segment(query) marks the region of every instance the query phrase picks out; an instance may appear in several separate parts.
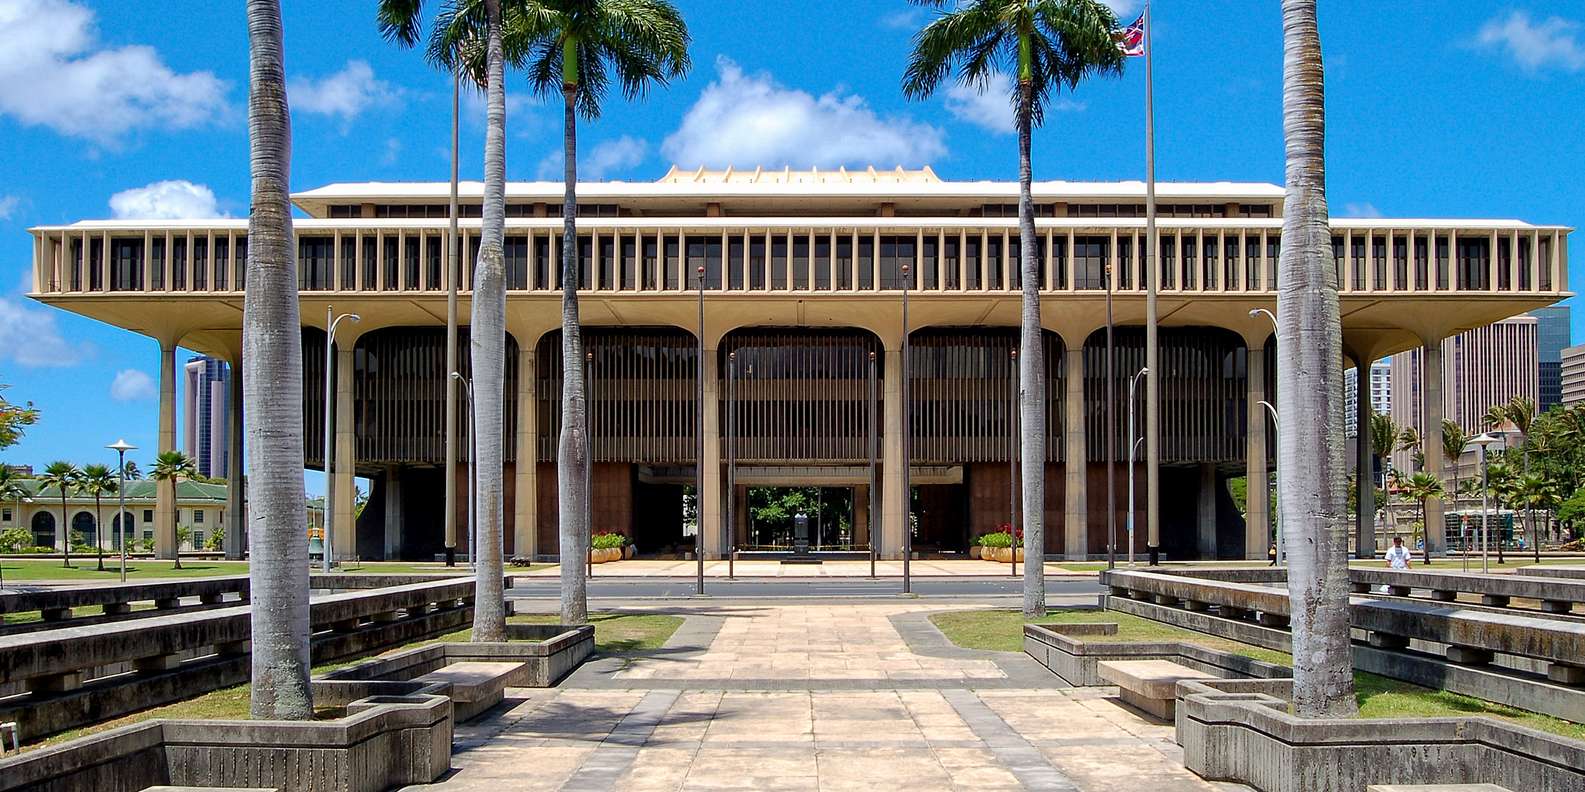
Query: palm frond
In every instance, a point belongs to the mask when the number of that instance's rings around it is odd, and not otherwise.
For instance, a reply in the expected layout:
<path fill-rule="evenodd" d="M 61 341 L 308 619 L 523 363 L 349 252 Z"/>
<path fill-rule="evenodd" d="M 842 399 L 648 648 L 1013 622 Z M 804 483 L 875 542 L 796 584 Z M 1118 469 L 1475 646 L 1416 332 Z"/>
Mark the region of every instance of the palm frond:
<path fill-rule="evenodd" d="M 380 0 L 376 12 L 377 24 L 382 36 L 387 40 L 405 47 L 415 46 L 419 42 L 421 35 L 422 11 L 423 0 Z"/>

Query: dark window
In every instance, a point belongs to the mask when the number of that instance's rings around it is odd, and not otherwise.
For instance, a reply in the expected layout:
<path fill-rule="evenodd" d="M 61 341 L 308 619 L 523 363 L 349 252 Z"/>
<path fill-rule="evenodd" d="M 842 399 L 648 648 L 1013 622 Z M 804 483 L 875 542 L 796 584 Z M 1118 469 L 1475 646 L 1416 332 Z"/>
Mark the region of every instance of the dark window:
<path fill-rule="evenodd" d="M 341 238 L 340 267 L 340 290 L 353 290 L 356 286 L 356 259 L 358 238 L 352 235 L 346 235 Z M 239 239 L 239 249 L 242 247 Z"/>
<path fill-rule="evenodd" d="M 705 289 L 720 289 L 722 284 L 722 245 L 720 237 L 687 237 L 687 279 L 691 288 L 697 288 L 697 274 L 701 265 L 705 270 Z"/>
<path fill-rule="evenodd" d="M 1079 236 L 1074 238 L 1074 270 L 1075 288 L 1082 290 L 1097 290 L 1106 288 L 1106 277 L 1105 270 L 1109 254 L 1110 241 L 1109 237 L 1095 236 Z"/>
<path fill-rule="evenodd" d="M 193 522 L 196 524 L 201 524 L 205 522 L 204 513 L 201 509 L 193 509 Z M 193 540 L 197 545 L 198 540 Z"/>
<path fill-rule="evenodd" d="M 207 270 L 209 259 L 209 246 L 207 237 L 194 237 L 192 246 L 193 250 L 191 270 L 192 280 L 192 288 L 196 291 L 203 291 L 208 289 L 208 274 Z"/>
<path fill-rule="evenodd" d="M 320 291 L 331 289 L 332 259 L 334 237 L 299 237 L 299 289 L 306 291 Z"/>
<path fill-rule="evenodd" d="M 529 288 L 528 254 L 529 248 L 529 241 L 527 237 L 521 236 L 510 236 L 505 238 L 504 247 L 507 275 L 507 285 L 509 289 L 520 290 Z M 439 283 L 437 278 L 434 282 Z"/>
<path fill-rule="evenodd" d="M 771 288 L 778 290 L 785 290 L 788 286 L 788 239 L 786 235 L 778 234 L 772 237 L 769 255 L 770 279 Z"/>
<path fill-rule="evenodd" d="M 143 239 L 112 239 L 111 244 L 111 277 L 110 290 L 115 291 L 136 291 L 142 289 L 143 273 Z"/>

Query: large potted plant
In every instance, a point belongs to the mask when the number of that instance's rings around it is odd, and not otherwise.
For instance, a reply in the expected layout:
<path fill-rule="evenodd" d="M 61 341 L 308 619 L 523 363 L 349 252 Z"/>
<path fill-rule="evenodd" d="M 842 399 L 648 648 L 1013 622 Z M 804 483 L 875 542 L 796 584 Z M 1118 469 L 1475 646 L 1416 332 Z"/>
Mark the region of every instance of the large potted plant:
<path fill-rule="evenodd" d="M 599 563 L 620 560 L 623 554 L 623 547 L 626 542 L 626 538 L 623 534 L 611 533 L 595 534 L 591 539 L 592 553 L 592 563 Z"/>

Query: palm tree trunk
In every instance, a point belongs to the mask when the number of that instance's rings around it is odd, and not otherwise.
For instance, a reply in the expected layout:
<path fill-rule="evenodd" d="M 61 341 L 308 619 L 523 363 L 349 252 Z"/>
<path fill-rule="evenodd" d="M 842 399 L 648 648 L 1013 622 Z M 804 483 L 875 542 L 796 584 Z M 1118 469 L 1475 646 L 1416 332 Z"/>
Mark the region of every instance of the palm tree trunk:
<path fill-rule="evenodd" d="M 1278 388 L 1288 420 L 1282 422 L 1279 449 L 1279 508 L 1289 562 L 1295 713 L 1301 717 L 1349 716 L 1356 713 L 1348 608 L 1347 544 L 1340 320 L 1337 275 L 1330 258 L 1331 236 L 1326 198 L 1324 77 L 1315 0 L 1283 0 L 1284 54 L 1284 124 L 1286 155 L 1286 194 L 1278 291 L 1279 343 Z"/>
<path fill-rule="evenodd" d="M 252 194 L 243 325 L 244 412 L 248 417 L 248 494 L 251 543 L 251 716 L 260 719 L 308 720 L 314 717 L 309 672 L 309 583 L 302 467 L 304 457 L 301 334 L 296 260 L 289 197 L 291 131 L 284 76 L 283 39 L 279 0 L 247 0 L 250 64 L 249 116 Z"/>
<path fill-rule="evenodd" d="M 178 505 L 172 510 L 171 541 L 173 564 L 173 568 L 178 570 L 182 568 L 180 560 L 180 543 L 179 522 L 180 508 L 177 500 L 178 480 L 174 478 L 169 481 L 172 493 L 171 503 Z"/>
<path fill-rule="evenodd" d="M 472 639 L 476 641 L 505 641 L 504 569 L 503 564 L 504 508 L 505 286 L 504 258 L 505 170 L 505 132 L 504 59 L 500 27 L 500 0 L 486 0 L 488 20 L 487 45 L 487 128 L 485 158 L 485 188 L 479 257 L 475 268 L 470 336 L 473 389 L 474 428 L 478 435 L 474 445 L 476 480 L 476 530 L 477 536 L 476 593 Z M 517 464 L 533 464 L 531 458 Z"/>
<path fill-rule="evenodd" d="M 1033 215 L 1031 146 L 1032 130 L 1032 84 L 1027 80 L 1020 80 L 1017 116 L 1019 156 L 1019 216 L 1021 288 L 1022 292 L 1019 370 L 1020 433 L 1022 502 L 1025 525 L 1026 564 L 1024 573 L 1023 614 L 1027 619 L 1046 614 L 1046 597 L 1043 565 L 1045 548 L 1044 501 L 1045 477 L 1045 374 L 1039 296 L 1040 279 L 1035 257 L 1036 234 Z"/>
<path fill-rule="evenodd" d="M 580 282 L 577 254 L 576 217 L 576 82 L 564 82 L 564 170 L 562 307 L 563 409 L 557 459 L 559 502 L 559 545 L 561 592 L 561 620 L 563 624 L 582 624 L 587 622 L 587 572 L 584 559 L 590 551 L 589 496 L 586 486 L 590 444 L 585 432 L 586 394 L 584 388 L 584 358 L 577 291 Z M 574 58 L 569 48 L 568 59 Z M 702 501 L 698 513 L 702 517 Z"/>
<path fill-rule="evenodd" d="M 101 495 L 96 490 L 95 495 L 95 510 L 96 530 L 95 543 L 97 554 L 97 571 L 104 571 L 104 538 L 105 534 L 102 517 Z"/>
<path fill-rule="evenodd" d="M 71 534 L 71 527 L 67 517 L 67 498 L 65 492 L 65 485 L 61 483 L 61 514 L 63 557 L 63 567 L 70 568 Z"/>

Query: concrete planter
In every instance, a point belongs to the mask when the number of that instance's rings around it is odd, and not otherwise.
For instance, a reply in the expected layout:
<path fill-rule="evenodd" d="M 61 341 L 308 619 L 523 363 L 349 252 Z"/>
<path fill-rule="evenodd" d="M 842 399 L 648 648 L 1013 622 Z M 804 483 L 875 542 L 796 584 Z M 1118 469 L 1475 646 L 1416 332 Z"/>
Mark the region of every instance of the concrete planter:
<path fill-rule="evenodd" d="M 1287 714 L 1291 683 L 1272 681 L 1186 681 L 1178 684 L 1177 741 L 1183 746 L 1185 767 L 1207 779 L 1247 784 L 1262 792 L 1354 792 L 1375 784 L 1488 784 L 1529 792 L 1575 792 L 1585 788 L 1585 743 L 1484 717 L 1388 719 L 1299 719 Z"/>
<path fill-rule="evenodd" d="M 626 544 L 623 549 L 623 558 L 628 559 L 632 559 L 636 557 L 636 545 L 632 544 Z"/>
<path fill-rule="evenodd" d="M 995 556 L 996 548 L 982 546 L 980 549 L 980 556 L 982 560 L 992 561 L 995 560 Z"/>
<path fill-rule="evenodd" d="M 373 696 L 348 704 L 346 717 L 330 721 L 206 721 L 154 720 L 93 735 L 0 762 L 0 792 L 130 792 L 157 785 L 227 788 L 250 787 L 312 792 L 378 792 L 407 785 L 432 783 L 449 770 L 453 732 L 451 701 L 443 696 L 421 695 Z"/>
<path fill-rule="evenodd" d="M 1196 670 L 1220 677 L 1274 679 L 1287 678 L 1292 672 L 1286 667 L 1196 645 L 1173 642 L 1123 642 L 1107 639 L 1116 634 L 1117 625 L 1112 623 L 1090 623 L 1085 624 L 1043 625 L 1026 624 L 1024 630 L 1024 651 L 1067 683 L 1076 686 L 1102 686 L 1111 684 L 1100 677 L 1097 667 L 1100 661 L 1159 659 L 1172 661 Z"/>
<path fill-rule="evenodd" d="M 1023 562 L 1024 558 L 1024 553 L 1023 548 L 994 548 L 993 556 L 991 560 L 1002 563 L 1012 563 L 1016 557 L 1017 562 Z"/>
<path fill-rule="evenodd" d="M 440 643 L 391 653 L 324 674 L 314 680 L 316 700 L 345 700 L 367 694 L 355 684 L 382 683 L 402 683 L 439 669 L 452 662 L 473 661 L 510 661 L 523 663 L 524 667 L 507 681 L 508 687 L 550 687 L 578 666 L 592 653 L 594 646 L 593 626 L 507 624 L 507 641 L 487 643 L 464 642 Z"/>

